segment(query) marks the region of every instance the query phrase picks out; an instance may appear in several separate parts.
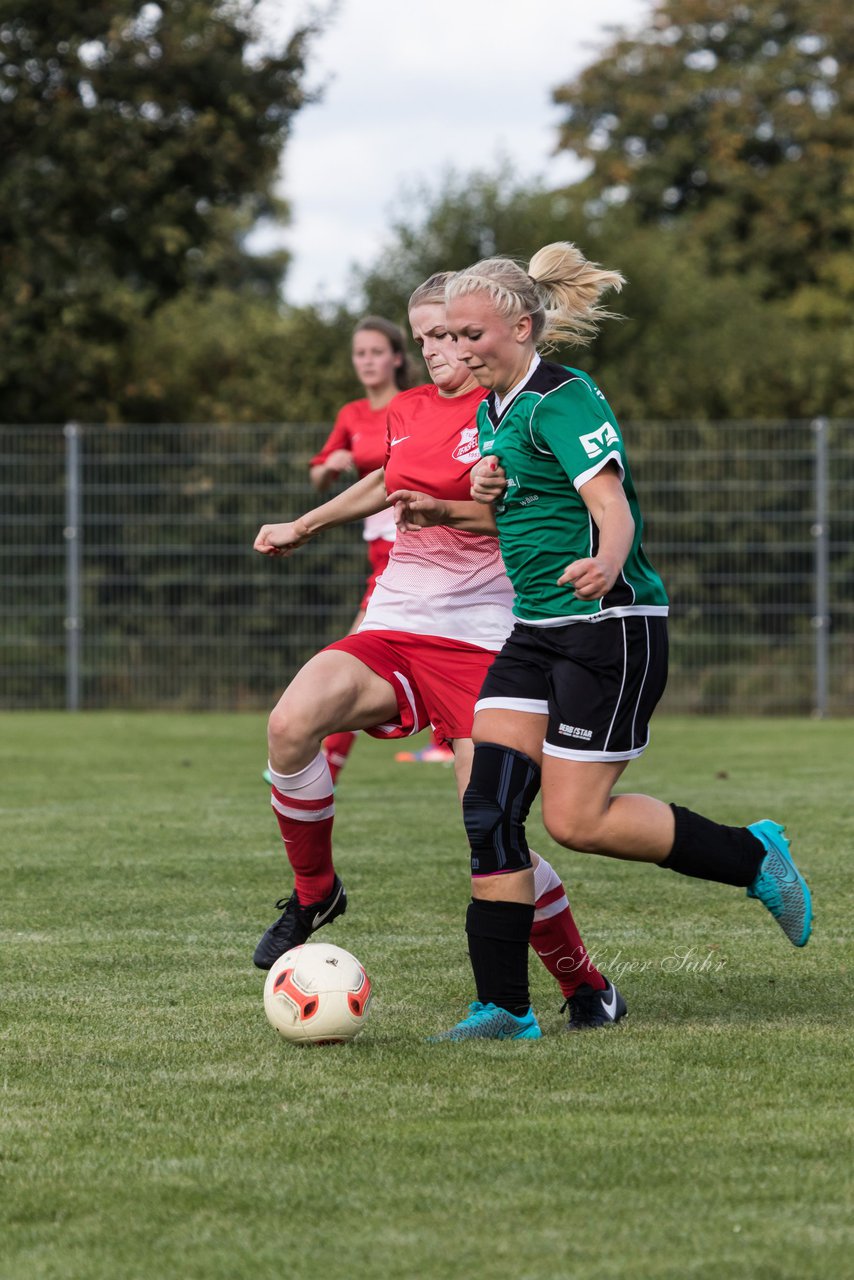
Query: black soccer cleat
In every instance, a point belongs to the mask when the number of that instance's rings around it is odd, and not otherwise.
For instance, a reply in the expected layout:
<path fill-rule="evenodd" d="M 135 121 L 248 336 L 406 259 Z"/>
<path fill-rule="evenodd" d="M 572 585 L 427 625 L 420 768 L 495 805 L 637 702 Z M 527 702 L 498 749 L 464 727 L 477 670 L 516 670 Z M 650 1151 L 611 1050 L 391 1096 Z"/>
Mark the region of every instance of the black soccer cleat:
<path fill-rule="evenodd" d="M 606 987 L 601 990 L 596 990 L 588 984 L 581 984 L 576 991 L 562 1006 L 562 1011 L 568 1008 L 570 1016 L 567 1025 L 568 1031 L 580 1031 L 612 1026 L 628 1014 L 625 1000 L 613 985 L 606 978 Z"/>
<path fill-rule="evenodd" d="M 340 879 L 336 875 L 329 895 L 320 902 L 302 905 L 295 890 L 289 899 L 278 900 L 276 906 L 285 910 L 275 923 L 268 928 L 256 947 L 253 959 L 256 967 L 268 971 L 278 958 L 292 948 L 302 944 L 317 930 L 327 924 L 346 911 L 347 901 L 346 892 Z"/>

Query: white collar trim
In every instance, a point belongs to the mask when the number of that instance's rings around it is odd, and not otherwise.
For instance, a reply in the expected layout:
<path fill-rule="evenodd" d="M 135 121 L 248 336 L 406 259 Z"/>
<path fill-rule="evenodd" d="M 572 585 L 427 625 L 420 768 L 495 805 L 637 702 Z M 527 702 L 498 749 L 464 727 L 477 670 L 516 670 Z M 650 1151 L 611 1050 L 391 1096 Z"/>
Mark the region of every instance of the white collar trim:
<path fill-rule="evenodd" d="M 495 406 L 496 414 L 500 415 L 509 404 L 525 386 L 541 362 L 541 358 L 539 353 L 535 352 L 530 365 L 524 377 L 513 387 L 509 390 L 503 400 L 500 400 L 496 393 L 495 402 Z"/>

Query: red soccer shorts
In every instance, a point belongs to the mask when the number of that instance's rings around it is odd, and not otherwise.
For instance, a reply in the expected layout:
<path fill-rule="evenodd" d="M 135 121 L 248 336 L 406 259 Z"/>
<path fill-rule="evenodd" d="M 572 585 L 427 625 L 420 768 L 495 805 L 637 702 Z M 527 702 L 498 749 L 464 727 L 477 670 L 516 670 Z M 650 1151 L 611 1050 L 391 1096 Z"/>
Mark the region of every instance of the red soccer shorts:
<path fill-rule="evenodd" d="M 398 738 L 412 735 L 432 724 L 439 739 L 471 738 L 475 702 L 487 671 L 496 656 L 494 652 L 461 641 L 395 631 L 362 631 L 346 636 L 326 647 L 330 650 L 342 650 L 354 656 L 394 688 L 398 704 L 398 721 L 365 730 L 369 735 L 381 738 Z"/>

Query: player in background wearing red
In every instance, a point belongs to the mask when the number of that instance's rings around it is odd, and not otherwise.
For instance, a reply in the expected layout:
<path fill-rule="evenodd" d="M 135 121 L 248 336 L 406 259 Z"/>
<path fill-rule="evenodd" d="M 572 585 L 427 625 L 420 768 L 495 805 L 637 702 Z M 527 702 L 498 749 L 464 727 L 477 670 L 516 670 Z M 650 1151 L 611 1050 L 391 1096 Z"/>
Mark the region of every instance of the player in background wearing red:
<path fill-rule="evenodd" d="M 382 317 L 370 315 L 362 319 L 353 332 L 351 358 L 356 375 L 365 390 L 365 397 L 346 403 L 339 412 L 332 430 L 324 445 L 310 463 L 310 480 L 316 491 L 324 493 L 347 472 L 355 471 L 360 478 L 383 466 L 385 460 L 387 407 L 398 392 L 409 388 L 411 381 L 404 334 L 398 326 Z M 394 511 L 387 507 L 363 519 L 363 536 L 367 546 L 370 571 L 360 605 L 350 631 L 358 631 L 377 579 L 386 567 L 395 535 Z M 346 731 L 331 735 L 323 744 L 334 782 L 356 739 L 356 733 Z M 433 737 L 429 745 L 420 751 L 401 753 L 396 758 L 414 762 L 453 762 L 453 752 Z"/>
<path fill-rule="evenodd" d="M 411 735 L 432 723 L 442 740 L 452 744 L 459 796 L 468 784 L 472 755 L 471 731 L 475 702 L 485 675 L 512 626 L 512 594 L 495 538 L 447 528 L 399 530 L 386 571 L 376 584 L 360 629 L 319 652 L 298 672 L 270 715 L 268 737 L 273 804 L 294 876 L 294 890 L 281 916 L 260 939 L 253 961 L 262 969 L 346 910 L 346 894 L 332 863 L 334 800 L 329 764 L 319 747 L 326 734 L 359 728 L 381 738 Z M 409 316 L 414 338 L 421 349 L 433 383 L 401 393 L 389 407 L 385 465 L 320 507 L 291 522 L 262 526 L 254 545 L 261 554 L 287 556 L 322 530 L 365 517 L 387 506 L 387 489 L 415 489 L 452 500 L 469 498 L 471 468 L 479 458 L 474 417 L 484 392 L 458 359 L 444 323 L 445 272 L 422 284 L 410 299 Z M 615 1018 L 585 1019 L 590 992 L 606 989 L 606 980 L 590 961 L 575 925 L 563 885 L 547 861 L 534 855 L 535 910 L 530 942 L 558 982 L 570 1009 L 570 1029 L 604 1025 Z"/>
<path fill-rule="evenodd" d="M 310 480 L 316 491 L 324 493 L 345 474 L 355 471 L 361 478 L 382 466 L 385 456 L 387 407 L 396 394 L 410 385 L 405 339 L 399 327 L 381 316 L 367 316 L 360 321 L 353 333 L 351 355 L 354 371 L 365 392 L 365 397 L 347 403 L 340 409 L 329 437 L 310 463 Z M 385 509 L 363 519 L 363 537 L 366 543 L 370 570 L 361 602 L 350 630 L 355 633 L 361 623 L 376 580 L 386 567 L 395 535 L 394 513 Z M 334 782 L 356 739 L 356 733 L 346 731 L 330 735 L 322 744 Z"/>

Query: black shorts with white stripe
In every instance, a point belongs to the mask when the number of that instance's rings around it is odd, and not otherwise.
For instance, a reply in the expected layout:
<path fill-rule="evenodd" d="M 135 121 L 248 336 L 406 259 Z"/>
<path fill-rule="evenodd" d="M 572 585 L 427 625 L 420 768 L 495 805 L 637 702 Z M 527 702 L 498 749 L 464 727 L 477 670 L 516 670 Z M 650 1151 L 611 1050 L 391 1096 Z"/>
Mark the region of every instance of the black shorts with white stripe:
<path fill-rule="evenodd" d="M 649 741 L 649 720 L 666 687 L 668 659 L 667 621 L 661 616 L 631 615 L 553 627 L 537 627 L 518 622 L 488 671 L 475 710 L 497 709 L 547 715 L 548 721 L 543 750 L 546 755 L 576 760 L 617 761 L 639 757 Z"/>

